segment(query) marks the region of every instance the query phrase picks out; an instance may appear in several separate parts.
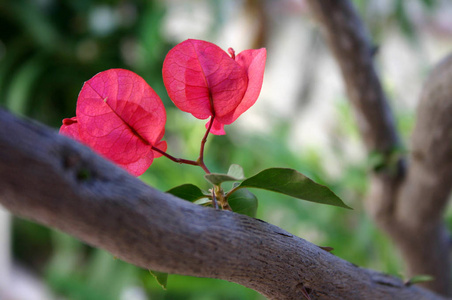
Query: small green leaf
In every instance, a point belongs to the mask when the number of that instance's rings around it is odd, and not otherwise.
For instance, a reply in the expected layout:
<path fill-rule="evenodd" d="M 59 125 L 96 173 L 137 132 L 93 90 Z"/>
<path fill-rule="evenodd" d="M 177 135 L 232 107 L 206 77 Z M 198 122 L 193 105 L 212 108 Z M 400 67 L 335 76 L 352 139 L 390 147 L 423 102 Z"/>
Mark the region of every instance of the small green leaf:
<path fill-rule="evenodd" d="M 171 194 L 182 199 L 187 200 L 191 202 L 193 202 L 199 199 L 206 197 L 206 196 L 201 189 L 196 186 L 192 184 L 182 184 L 184 185 L 177 186 L 165 192 Z"/>
<path fill-rule="evenodd" d="M 327 187 L 314 182 L 309 178 L 293 169 L 285 168 L 271 168 L 262 171 L 259 173 L 243 181 L 240 185 L 240 187 L 251 187 L 269 190 L 291 196 L 297 198 L 313 202 L 337 206 L 350 209 L 342 200 Z"/>
<path fill-rule="evenodd" d="M 246 215 L 255 218 L 257 210 L 258 204 L 258 200 L 256 196 L 246 189 L 238 189 L 231 194 L 227 196 L 228 202 L 234 212 Z"/>
<path fill-rule="evenodd" d="M 426 282 L 433 281 L 434 279 L 434 277 L 429 275 L 418 275 L 411 278 L 406 282 L 405 283 L 406 286 L 409 286 L 414 284 Z"/>
<path fill-rule="evenodd" d="M 244 179 L 244 173 L 243 169 L 240 165 L 236 164 L 232 164 L 229 168 L 227 175 L 228 175 L 235 178 L 240 179 Z"/>
<path fill-rule="evenodd" d="M 194 204 L 203 205 L 208 203 L 212 203 L 212 200 L 208 198 L 204 197 L 206 198 L 202 198 L 197 200 L 193 202 Z"/>
<path fill-rule="evenodd" d="M 240 181 L 244 179 L 242 178 L 238 178 L 231 176 L 227 174 L 214 173 L 210 173 L 210 174 L 203 175 L 207 181 L 215 185 L 218 185 L 222 183 L 222 182 L 231 181 Z"/>
<path fill-rule="evenodd" d="M 317 246 L 320 248 L 325 251 L 330 252 L 334 250 L 334 249 L 333 247 L 325 246 Z"/>
<path fill-rule="evenodd" d="M 377 172 L 386 171 L 390 171 L 395 172 L 397 171 L 400 160 L 403 156 L 407 154 L 407 150 L 401 147 L 394 147 L 388 152 L 373 151 L 369 154 L 368 159 L 368 164 L 373 171 Z"/>
<path fill-rule="evenodd" d="M 165 273 L 157 271 L 149 270 L 150 274 L 153 275 L 156 280 L 161 287 L 165 290 L 166 290 L 168 275 L 168 273 Z"/>

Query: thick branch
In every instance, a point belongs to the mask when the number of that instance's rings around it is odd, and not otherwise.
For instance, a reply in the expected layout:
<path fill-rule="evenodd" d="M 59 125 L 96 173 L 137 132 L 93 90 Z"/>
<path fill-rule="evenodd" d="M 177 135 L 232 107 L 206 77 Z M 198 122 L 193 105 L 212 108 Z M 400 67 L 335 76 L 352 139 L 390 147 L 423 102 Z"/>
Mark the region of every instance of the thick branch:
<path fill-rule="evenodd" d="M 370 195 L 367 202 L 368 208 L 378 222 L 383 219 L 392 218 L 395 202 L 394 195 L 397 191 L 398 185 L 404 173 L 404 164 L 402 160 L 391 166 L 393 152 L 399 147 L 399 138 L 395 129 L 393 117 L 374 66 L 373 59 L 376 49 L 370 42 L 364 25 L 349 0 L 308 0 L 311 9 L 319 21 L 325 38 L 340 67 L 346 87 L 348 97 L 355 112 L 359 130 L 369 153 L 377 153 L 382 156 L 385 163 L 383 170 L 371 174 L 372 178 Z"/>
<path fill-rule="evenodd" d="M 105 249 L 117 257 L 138 266 L 166 272 L 228 280 L 256 290 L 271 299 L 303 299 L 302 288 L 309 290 L 313 299 L 439 299 L 441 298 L 416 286 L 406 286 L 398 279 L 357 267 L 271 224 L 227 211 L 216 210 L 195 205 L 154 189 L 94 154 L 89 149 L 42 126 L 19 120 L 0 109 L 0 203 L 14 214 L 64 231 L 96 247 Z"/>
<path fill-rule="evenodd" d="M 366 36 L 365 28 L 351 4 L 348 0 L 308 0 L 313 11 L 322 25 L 327 41 L 339 64 L 345 81 L 349 98 L 356 112 L 359 128 L 369 153 L 376 151 L 383 155 L 386 164 L 382 170 L 372 172 L 371 188 L 367 203 L 370 211 L 379 225 L 392 237 L 407 263 L 409 275 L 429 274 L 435 277 L 434 281 L 424 284 L 431 289 L 446 295 L 450 295 L 450 242 L 442 220 L 442 213 L 450 191 L 452 177 L 451 170 L 451 94 L 451 79 L 444 80 L 444 75 L 450 75 L 452 65 L 449 61 L 450 67 L 445 66 L 433 76 L 434 83 L 427 85 L 418 115 L 419 119 L 414 135 L 412 162 L 405 178 L 405 163 L 400 159 L 391 164 L 394 155 L 393 151 L 399 147 L 399 143 L 392 115 L 373 64 L 374 49 Z"/>
<path fill-rule="evenodd" d="M 411 240 L 401 239 L 401 245 L 404 249 L 408 263 L 410 274 L 428 273 L 439 276 L 435 282 L 437 291 L 442 291 L 446 294 L 451 295 L 450 276 L 446 270 L 450 270 L 451 264 L 449 257 L 451 242 L 449 234 L 441 220 L 448 201 L 452 186 L 452 55 L 450 55 L 436 66 L 425 83 L 418 108 L 416 125 L 412 137 L 412 151 L 410 157 L 410 168 L 399 192 L 397 212 L 397 221 L 405 227 L 398 233 L 413 232 Z M 412 250 L 413 247 L 420 248 L 414 254 Z"/>
<path fill-rule="evenodd" d="M 389 152 L 393 150 L 400 142 L 394 127 L 394 121 L 373 64 L 373 56 L 376 50 L 369 40 L 363 24 L 351 4 L 348 0 L 308 0 L 311 9 L 318 19 L 321 25 L 329 46 L 338 61 L 346 85 L 347 93 L 356 113 L 359 129 L 369 151 Z"/>
<path fill-rule="evenodd" d="M 399 213 L 408 225 L 414 219 L 428 218 L 440 220 L 452 188 L 452 53 L 438 64 L 427 79 L 422 91 L 418 108 L 416 125 L 413 133 L 410 162 L 410 169 L 402 191 L 410 195 L 402 195 L 400 201 L 401 208 Z M 406 215 L 402 215 L 409 211 L 414 201 L 409 199 L 415 199 L 418 209 Z"/>

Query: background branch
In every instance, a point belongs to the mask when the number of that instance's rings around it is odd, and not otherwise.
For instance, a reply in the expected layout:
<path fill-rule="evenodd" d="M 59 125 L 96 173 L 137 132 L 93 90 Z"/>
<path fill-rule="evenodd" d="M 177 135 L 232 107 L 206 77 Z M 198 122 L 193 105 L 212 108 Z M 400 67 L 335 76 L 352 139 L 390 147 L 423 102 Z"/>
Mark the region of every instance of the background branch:
<path fill-rule="evenodd" d="M 393 234 L 397 236 L 408 264 L 408 270 L 410 274 L 433 274 L 436 279 L 429 287 L 444 294 L 451 295 L 450 258 L 450 249 L 451 245 L 450 234 L 447 230 L 443 221 L 443 216 L 452 187 L 452 55 L 450 55 L 437 65 L 427 79 L 422 91 L 417 113 L 416 125 L 412 135 L 410 162 L 408 173 L 399 190 L 396 215 L 394 215 L 397 230 L 393 229 Z M 387 227 L 392 228 L 391 223 Z M 407 240 L 406 234 L 410 234 Z"/>
<path fill-rule="evenodd" d="M 371 172 L 371 186 L 367 204 L 369 210 L 378 224 L 389 234 L 401 252 L 407 266 L 409 276 L 424 274 L 432 275 L 436 280 L 423 284 L 429 288 L 446 295 L 450 295 L 450 241 L 442 220 L 443 212 L 450 190 L 452 179 L 452 146 L 450 142 L 452 134 L 452 88 L 452 66 L 451 59 L 446 60 L 433 74 L 425 87 L 418 112 L 418 120 L 413 136 L 413 150 L 408 171 L 406 171 L 405 162 L 397 154 L 400 143 L 391 112 L 373 64 L 373 59 L 376 49 L 370 42 L 360 19 L 349 0 L 308 0 L 311 8 L 323 29 L 324 35 L 341 69 L 349 99 L 354 109 L 359 129 L 369 154 L 377 153 L 383 157 L 383 168 Z"/>
<path fill-rule="evenodd" d="M 303 299 L 302 292 L 303 288 L 310 292 L 313 299 L 442 299 L 432 293 L 414 286 L 406 286 L 398 279 L 355 266 L 271 224 L 227 211 L 216 210 L 195 205 L 154 189 L 98 156 L 87 148 L 41 125 L 20 120 L 0 109 L 0 203 L 14 214 L 66 232 L 93 246 L 105 249 L 117 257 L 135 265 L 160 271 L 195 276 L 217 278 L 235 282 L 256 290 L 271 299 Z"/>

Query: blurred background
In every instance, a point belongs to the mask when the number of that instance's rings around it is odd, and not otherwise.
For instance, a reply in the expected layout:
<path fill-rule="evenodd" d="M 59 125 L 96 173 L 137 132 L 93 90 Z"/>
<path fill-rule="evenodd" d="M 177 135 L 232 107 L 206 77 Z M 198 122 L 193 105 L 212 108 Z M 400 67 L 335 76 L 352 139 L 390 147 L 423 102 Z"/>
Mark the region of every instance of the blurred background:
<path fill-rule="evenodd" d="M 83 83 L 97 73 L 110 68 L 127 68 L 141 75 L 161 97 L 166 107 L 168 118 L 165 138 L 169 143 L 168 152 L 175 156 L 196 159 L 204 129 L 204 122 L 176 109 L 166 94 L 161 77 L 162 63 L 167 52 L 174 45 L 188 38 L 204 39 L 215 43 L 224 49 L 232 46 L 237 53 L 244 49 L 266 47 L 268 55 L 263 88 L 258 102 L 232 125 L 226 127 L 227 136 L 210 136 L 206 150 L 206 163 L 213 172 L 225 172 L 232 163 L 243 165 L 246 175 L 252 175 L 266 167 L 291 167 L 330 187 L 349 205 L 353 207 L 352 211 L 305 202 L 266 192 L 255 191 L 259 201 L 258 217 L 318 245 L 334 247 L 334 254 L 358 265 L 401 276 L 403 268 L 400 259 L 387 238 L 379 232 L 364 211 L 363 202 L 368 182 L 367 171 L 373 162 L 365 155 L 336 64 L 321 38 L 309 9 L 303 0 L 194 0 L 97 0 L 0 0 L 0 105 L 17 114 L 38 120 L 58 130 L 63 118 L 74 116 L 77 97 Z M 236 284 L 218 280 L 170 275 L 167 292 L 161 289 L 149 272 L 118 260 L 108 253 L 88 246 L 64 234 L 9 215 L 0 208 L 0 300 L 66 299 L 118 299 L 122 300 L 163 299 L 223 300 L 230 299 L 265 299 L 257 293 Z M 452 2 L 447 0 L 353 0 L 377 48 L 376 63 L 396 116 L 398 127 L 407 145 L 413 125 L 416 105 L 423 80 L 432 66 L 452 50 Z M 185 182 L 208 188 L 200 168 L 177 164 L 160 157 L 140 179 L 163 191 Z M 448 224 L 452 230 L 452 212 L 447 212 Z"/>

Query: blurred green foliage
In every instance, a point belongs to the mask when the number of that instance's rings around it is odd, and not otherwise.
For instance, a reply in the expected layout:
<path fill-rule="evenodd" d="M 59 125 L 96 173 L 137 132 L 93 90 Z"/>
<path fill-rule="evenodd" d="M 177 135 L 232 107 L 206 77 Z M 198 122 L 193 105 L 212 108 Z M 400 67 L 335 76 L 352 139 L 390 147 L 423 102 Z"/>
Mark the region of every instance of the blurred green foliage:
<path fill-rule="evenodd" d="M 413 1 L 396 0 L 382 4 L 382 1 L 364 0 L 353 0 L 354 3 L 358 8 L 360 14 L 365 21 L 371 32 L 372 37 L 379 43 L 384 36 L 384 33 L 397 28 L 409 39 L 414 43 L 418 38 L 416 25 L 413 19 L 413 15 L 410 11 L 410 6 L 417 5 L 429 12 L 433 12 L 441 0 L 411 0 Z"/>
<path fill-rule="evenodd" d="M 0 44 L 0 103 L 14 112 L 26 115 L 56 127 L 60 125 L 61 116 L 72 116 L 77 95 L 83 83 L 100 71 L 111 68 L 126 68 L 134 70 L 150 83 L 157 92 L 164 91 L 161 80 L 161 65 L 169 46 L 160 35 L 160 23 L 164 15 L 164 8 L 159 1 L 43 1 L 17 0 L 17 1 L 0 1 L 0 25 L 1 29 Z"/>
<path fill-rule="evenodd" d="M 195 159 L 199 151 L 199 143 L 204 133 L 204 123 L 175 109 L 167 97 L 161 78 L 161 66 L 166 53 L 172 47 L 161 34 L 165 8 L 161 1 L 80 0 L 76 1 L 66 0 L 2 0 L 0 6 L 0 104 L 14 112 L 38 120 L 56 128 L 60 126 L 62 118 L 74 116 L 77 95 L 83 83 L 98 72 L 111 68 L 127 68 L 141 75 L 159 93 L 167 108 L 168 121 L 165 136 L 173 156 Z M 354 211 L 310 203 L 263 191 L 254 191 L 259 200 L 258 217 L 320 245 L 334 247 L 334 254 L 358 265 L 397 274 L 401 271 L 401 262 L 387 238 L 379 232 L 363 210 L 363 201 L 368 183 L 367 172 L 369 167 L 366 161 L 351 162 L 341 148 L 334 149 L 337 161 L 343 162 L 340 178 L 331 176 L 324 159 L 315 148 L 306 147 L 296 152 L 289 149 L 290 124 L 281 119 L 269 134 L 248 134 L 231 125 L 227 128 L 228 136 L 210 136 L 206 150 L 206 163 L 213 172 L 226 172 L 231 163 L 242 165 L 247 177 L 269 167 L 290 167 L 302 172 L 319 183 L 327 185 L 347 203 Z M 147 270 L 140 269 L 116 259 L 106 252 L 85 245 L 66 235 L 20 219 L 15 219 L 13 237 L 15 257 L 42 276 L 54 293 L 73 300 L 97 299 L 120 299 L 120 295 L 137 287 L 144 289 L 149 299 L 196 300 L 263 299 L 258 293 L 235 284 L 213 279 L 194 278 L 174 275 L 169 277 L 167 292 L 162 290 Z M 176 164 L 164 158 L 156 159 L 151 168 L 140 178 L 163 191 L 184 183 L 192 183 L 205 189 L 209 188 L 201 168 Z M 350 109 L 347 104 L 339 99 L 337 109 L 342 125 L 337 129 L 336 139 L 343 137 L 359 139 Z M 408 36 L 415 36 L 415 31 L 405 10 L 405 1 L 395 1 L 388 18 L 394 18 Z M 372 18 L 369 0 L 354 0 L 370 25 L 373 36 L 380 37 L 386 26 L 384 19 Z M 398 113 L 398 125 L 405 137 L 412 129 L 413 115 Z M 420 0 L 429 9 L 435 6 L 436 0 Z M 216 13 L 222 15 L 215 3 Z"/>

